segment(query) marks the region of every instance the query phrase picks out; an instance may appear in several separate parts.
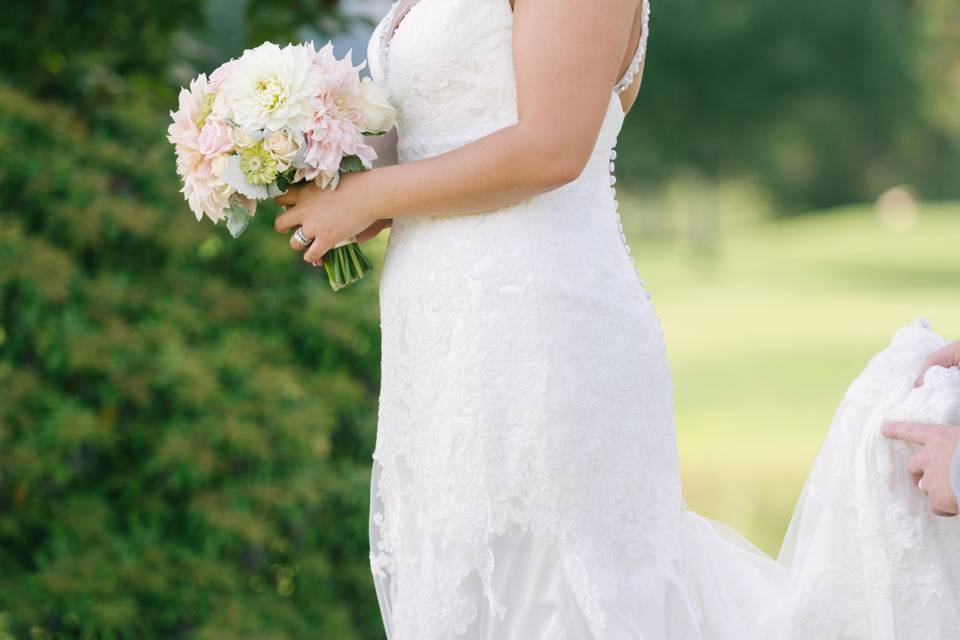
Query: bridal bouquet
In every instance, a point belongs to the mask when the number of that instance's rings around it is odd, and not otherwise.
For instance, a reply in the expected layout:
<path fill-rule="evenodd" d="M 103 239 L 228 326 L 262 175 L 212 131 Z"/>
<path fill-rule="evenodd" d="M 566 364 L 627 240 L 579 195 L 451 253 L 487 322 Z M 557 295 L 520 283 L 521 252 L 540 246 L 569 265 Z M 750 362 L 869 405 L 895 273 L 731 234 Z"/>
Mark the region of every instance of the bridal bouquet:
<path fill-rule="evenodd" d="M 258 201 L 280 196 L 292 184 L 313 180 L 321 188 L 335 189 L 341 174 L 369 169 L 377 155 L 363 135 L 381 135 L 393 127 L 396 113 L 383 89 L 358 74 L 365 64 L 353 65 L 350 52 L 342 59 L 335 58 L 331 42 L 318 51 L 312 43 L 280 46 L 267 42 L 220 66 L 208 77 L 201 73 L 179 95 L 179 109 L 171 114 L 173 121 L 168 130 L 168 140 L 176 146 L 177 172 L 183 182 L 182 193 L 199 222 L 205 214 L 216 224 L 222 219 L 234 238 L 244 232 L 256 210 Z M 338 290 L 361 278 L 373 266 L 361 251 L 354 237 L 337 245 L 322 257 L 332 289 Z"/>

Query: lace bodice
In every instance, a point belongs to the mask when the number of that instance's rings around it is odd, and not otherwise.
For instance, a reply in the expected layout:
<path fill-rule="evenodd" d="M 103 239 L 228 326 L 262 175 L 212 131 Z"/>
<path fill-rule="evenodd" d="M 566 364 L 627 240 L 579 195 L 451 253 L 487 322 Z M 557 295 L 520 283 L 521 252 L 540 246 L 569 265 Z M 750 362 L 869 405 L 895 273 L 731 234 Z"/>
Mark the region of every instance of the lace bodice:
<path fill-rule="evenodd" d="M 379 25 L 372 41 L 376 48 L 376 55 L 369 64 L 376 65 L 377 70 L 374 74 L 382 76 L 387 67 L 387 54 L 390 43 L 400 23 L 412 7 L 421 0 L 395 0 Z M 649 0 L 642 0 L 641 7 L 641 29 L 639 41 L 631 61 L 623 75 L 614 87 L 614 93 L 619 94 L 631 86 L 643 64 L 645 58 L 649 27 Z"/>
<path fill-rule="evenodd" d="M 387 88 L 398 109 L 398 133 L 397 154 L 400 162 L 410 162 L 450 151 L 517 122 L 517 93 L 512 46 L 513 12 L 509 0 L 396 0 L 376 28 L 368 44 L 368 63 L 373 79 Z M 618 95 L 633 84 L 645 58 L 649 28 L 650 1 L 643 0 L 641 8 L 641 33 L 631 62 L 619 82 L 612 88 L 608 108 L 591 157 L 578 180 L 533 199 L 540 205 L 570 207 L 581 201 L 586 208 L 598 202 L 608 203 L 613 212 L 612 224 L 627 259 L 632 263 L 631 251 L 618 210 L 615 169 L 617 139 L 625 117 Z M 405 217 L 394 221 L 393 230 L 420 225 L 420 221 Z M 634 266 L 641 287 L 647 285 Z"/>
<path fill-rule="evenodd" d="M 373 79 L 385 85 L 401 108 L 398 130 L 401 134 L 399 153 L 402 161 L 416 159 L 444 152 L 516 122 L 516 87 L 511 44 L 513 15 L 510 0 L 396 0 L 376 28 L 368 46 L 368 63 Z M 649 2 L 644 0 L 641 9 L 641 32 L 635 53 L 623 76 L 612 89 L 612 96 L 616 96 L 631 86 L 643 64 L 648 36 Z M 624 114 L 618 103 L 609 113 L 597 145 L 612 148 Z M 444 29 L 435 30 L 430 27 L 443 24 Z M 429 41 L 425 40 L 424 29 L 430 32 Z"/>

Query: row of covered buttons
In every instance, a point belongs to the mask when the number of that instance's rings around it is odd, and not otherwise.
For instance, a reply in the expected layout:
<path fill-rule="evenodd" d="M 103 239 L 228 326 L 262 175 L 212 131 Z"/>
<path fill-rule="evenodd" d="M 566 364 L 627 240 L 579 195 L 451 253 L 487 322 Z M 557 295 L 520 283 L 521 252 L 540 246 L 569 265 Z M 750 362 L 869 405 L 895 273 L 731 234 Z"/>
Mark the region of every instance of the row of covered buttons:
<path fill-rule="evenodd" d="M 619 231 L 622 242 L 626 250 L 627 255 L 632 262 L 632 253 L 626 237 L 619 210 L 619 204 L 616 198 L 616 189 L 614 185 L 616 184 L 615 167 L 615 161 L 617 157 L 617 153 L 615 149 L 611 149 L 609 166 L 611 191 L 613 195 L 615 204 Z M 634 268 L 641 286 L 644 287 L 644 293 L 649 300 L 652 296 L 645 288 L 646 284 L 645 280 L 641 277 L 639 268 L 634 263 Z"/>

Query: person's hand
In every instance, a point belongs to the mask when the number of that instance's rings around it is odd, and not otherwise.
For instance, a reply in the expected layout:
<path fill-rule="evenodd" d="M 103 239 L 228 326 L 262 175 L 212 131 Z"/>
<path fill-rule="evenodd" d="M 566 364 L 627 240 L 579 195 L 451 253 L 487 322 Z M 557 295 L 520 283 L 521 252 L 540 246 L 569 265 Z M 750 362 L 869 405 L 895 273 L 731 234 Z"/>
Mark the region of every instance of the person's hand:
<path fill-rule="evenodd" d="M 356 187 L 353 183 L 354 174 L 341 175 L 339 184 L 335 190 L 321 189 L 312 182 L 291 186 L 286 193 L 276 198 L 276 202 L 285 207 L 286 211 L 276 218 L 274 226 L 277 232 L 284 233 L 299 227 L 310 244 L 305 244 L 298 239 L 298 232 L 290 237 L 290 247 L 297 251 L 305 251 L 304 260 L 316 266 L 320 266 L 322 256 L 338 243 L 356 236 L 358 240 L 361 233 L 369 232 L 378 220 L 372 216 L 368 216 L 351 206 L 351 193 Z"/>
<path fill-rule="evenodd" d="M 930 510 L 938 516 L 953 516 L 958 514 L 958 503 L 951 481 L 951 466 L 960 438 L 960 427 L 903 422 L 888 422 L 883 425 L 882 432 L 884 436 L 922 445 L 922 449 L 907 459 L 907 468 L 913 479 L 927 496 Z"/>
<path fill-rule="evenodd" d="M 960 340 L 949 343 L 928 355 L 925 361 L 920 374 L 916 381 L 914 386 L 918 387 L 922 385 L 924 380 L 924 376 L 927 370 L 934 366 L 940 366 L 946 368 L 960 366 Z"/>
<path fill-rule="evenodd" d="M 365 242 L 373 239 L 382 231 L 387 228 L 392 226 L 393 218 L 387 218 L 385 219 L 379 219 L 375 221 L 366 229 L 358 234 L 357 234 L 357 242 Z"/>

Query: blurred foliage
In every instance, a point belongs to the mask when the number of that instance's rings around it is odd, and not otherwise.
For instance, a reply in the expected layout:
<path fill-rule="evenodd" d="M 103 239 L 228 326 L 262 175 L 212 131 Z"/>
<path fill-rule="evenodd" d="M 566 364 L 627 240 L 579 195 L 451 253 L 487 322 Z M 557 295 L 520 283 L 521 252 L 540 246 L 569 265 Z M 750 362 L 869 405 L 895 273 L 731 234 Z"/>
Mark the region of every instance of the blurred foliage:
<path fill-rule="evenodd" d="M 960 233 L 960 203 L 917 203 L 907 200 L 875 206 L 854 205 L 807 215 L 730 226 L 722 230 L 714 259 L 708 270 L 684 243 L 669 243 L 648 234 L 642 218 L 662 215 L 663 206 L 628 200 L 622 205 L 623 221 L 638 266 L 647 283 L 664 328 L 673 381 L 684 496 L 691 509 L 730 525 L 771 555 L 777 554 L 801 489 L 844 392 L 872 356 L 887 345 L 895 331 L 920 316 L 926 316 L 940 336 L 956 338 L 960 324 L 960 254 L 955 250 Z"/>
<path fill-rule="evenodd" d="M 905 0 L 816 0 L 785 4 L 777 0 L 733 0 L 721 4 L 698 0 L 676 0 L 652 6 L 650 43 L 643 88 L 621 139 L 623 175 L 647 186 L 661 184 L 679 173 L 694 172 L 716 182 L 747 178 L 763 186 L 785 210 L 799 211 L 852 201 L 871 200 L 885 189 L 907 181 L 925 197 L 941 198 L 960 195 L 960 135 L 928 110 L 930 99 L 952 96 L 953 119 L 956 123 L 960 58 L 956 55 L 960 21 L 956 1 L 916 3 Z M 954 85 L 949 93 L 944 78 Z"/>
<path fill-rule="evenodd" d="M 169 0 L 159 3 L 148 0 L 97 0 L 89 3 L 67 0 L 8 1 L 0 5 L 0 59 L 6 80 L 32 92 L 65 100 L 75 100 L 81 97 L 100 98 L 118 94 L 128 88 L 135 90 L 145 84 L 157 84 L 159 75 L 170 62 L 172 34 L 184 25 L 198 24 L 201 4 L 192 0 Z"/>
<path fill-rule="evenodd" d="M 239 241 L 188 216 L 172 173 L 173 153 L 162 141 L 165 119 L 150 111 L 101 112 L 99 120 L 115 124 L 109 135 L 100 134 L 68 109 L 40 102 L 18 91 L 0 87 L 0 147 L 19 150 L 0 157 L 0 395 L 0 614 L 16 638 L 196 638 L 210 640 L 245 638 L 374 638 L 382 635 L 368 567 L 367 526 L 370 452 L 373 448 L 379 357 L 375 283 L 371 280 L 335 295 L 322 274 L 292 257 L 284 239 L 271 233 L 272 212 L 266 209 Z M 124 132 L 136 130 L 152 144 Z"/>
<path fill-rule="evenodd" d="M 75 0 L 38 0 L 0 3 L 0 62 L 4 79 L 35 94 L 72 102 L 93 113 L 107 100 L 125 100 L 143 92 L 167 104 L 177 85 L 185 83 L 199 71 L 210 71 L 220 63 L 265 40 L 290 41 L 307 30 L 322 37 L 342 31 L 350 21 L 337 8 L 337 0 L 209 0 L 202 2 L 195 0 L 96 0 L 88 3 Z"/>
<path fill-rule="evenodd" d="M 323 274 L 302 264 L 270 227 L 274 212 L 266 206 L 241 240 L 191 218 L 183 201 L 165 133 L 179 83 L 263 38 L 292 39 L 305 27 L 318 34 L 343 22 L 332 2 L 186 2 L 40 1 L 0 7 L 0 150 L 0 409 L 0 638 L 195 639 L 382 638 L 382 627 L 369 573 L 367 534 L 370 459 L 375 433 L 380 338 L 374 279 L 333 295 Z"/>

